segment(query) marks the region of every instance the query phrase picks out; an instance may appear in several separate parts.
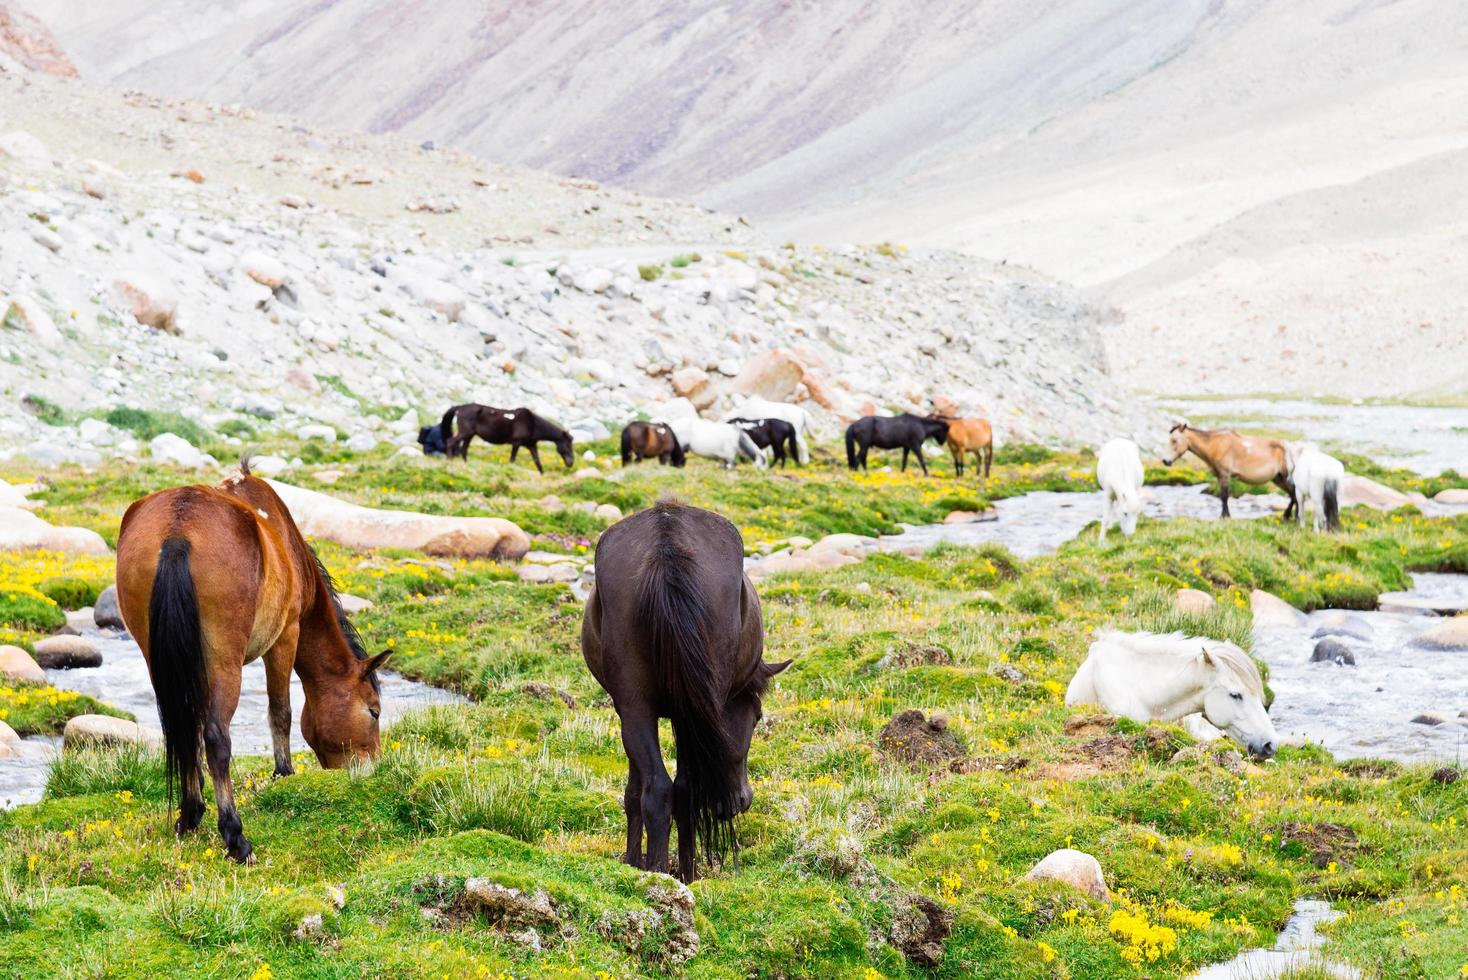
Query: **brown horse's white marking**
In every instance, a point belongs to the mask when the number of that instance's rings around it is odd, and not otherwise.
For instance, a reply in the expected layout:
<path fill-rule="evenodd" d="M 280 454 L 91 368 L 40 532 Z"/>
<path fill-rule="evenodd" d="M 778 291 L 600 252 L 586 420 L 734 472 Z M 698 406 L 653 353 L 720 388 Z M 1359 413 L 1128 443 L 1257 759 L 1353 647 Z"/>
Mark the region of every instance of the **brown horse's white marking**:
<path fill-rule="evenodd" d="M 204 812 L 200 742 L 204 745 L 219 812 L 218 826 L 231 858 L 243 862 L 251 858 L 252 845 L 244 835 L 232 795 L 230 722 L 239 701 L 242 665 L 264 656 L 276 775 L 291 773 L 289 676 L 293 670 L 301 678 L 305 699 L 300 730 L 324 767 L 337 768 L 378 751 L 380 699 L 376 672 L 389 655 L 367 656 L 341 608 L 328 573 L 305 542 L 280 498 L 242 462 L 241 472 L 216 487 L 194 485 L 165 489 L 134 502 L 123 517 L 117 548 L 117 584 L 120 613 L 147 660 L 165 740 L 166 766 L 170 797 L 175 780 L 182 787 L 177 832 L 195 830 Z"/>
<path fill-rule="evenodd" d="M 1191 451 L 1211 469 L 1218 481 L 1222 506 L 1221 517 L 1229 517 L 1228 503 L 1231 480 L 1236 477 L 1249 484 L 1258 485 L 1271 482 L 1286 492 L 1291 501 L 1284 514 L 1286 521 L 1291 517 L 1297 505 L 1295 491 L 1290 476 L 1290 456 L 1285 442 L 1273 438 L 1242 436 L 1231 430 L 1198 430 L 1184 422 L 1173 426 L 1170 432 L 1170 456 L 1163 456 L 1163 463 L 1169 466 L 1184 454 Z"/>

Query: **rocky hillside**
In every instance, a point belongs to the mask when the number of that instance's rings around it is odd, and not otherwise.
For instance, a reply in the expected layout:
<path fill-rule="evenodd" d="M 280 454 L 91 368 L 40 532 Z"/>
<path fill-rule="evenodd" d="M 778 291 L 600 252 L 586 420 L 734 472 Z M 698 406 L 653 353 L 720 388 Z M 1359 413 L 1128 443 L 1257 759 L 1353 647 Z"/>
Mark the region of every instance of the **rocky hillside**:
<path fill-rule="evenodd" d="M 88 75 L 164 93 L 236 101 L 343 125 L 459 145 L 487 156 L 680 197 L 743 215 L 798 241 L 898 240 L 1021 263 L 1082 287 L 1118 315 L 1107 345 L 1129 385 L 1168 392 L 1317 391 L 1371 395 L 1455 394 L 1468 390 L 1460 291 L 1468 144 L 1468 67 L 1461 54 L 1468 8 L 1451 0 L 1102 2 L 1003 0 L 977 5 L 866 2 L 722 4 L 698 0 L 626 8 L 555 1 L 488 6 L 456 0 L 427 8 L 378 0 L 305 5 L 278 0 L 158 6 L 140 1 L 51 0 L 36 5 Z"/>
<path fill-rule="evenodd" d="M 267 428 L 411 442 L 418 424 L 459 400 L 529 405 L 591 437 L 642 412 L 687 411 L 678 396 L 713 414 L 744 392 L 804 400 L 825 426 L 874 408 L 983 410 L 1009 437 L 1091 442 L 1118 431 L 1155 434 L 1156 417 L 1123 397 L 1107 377 L 1095 313 L 1070 291 L 1037 275 L 945 253 L 880 246 L 838 249 L 773 247 L 740 221 L 689 206 L 484 162 L 461 153 L 428 150 L 400 139 L 333 133 L 243 110 L 103 91 L 80 82 L 11 70 L 0 73 L 6 109 L 0 136 L 0 271 L 5 330 L 0 333 L 0 430 L 6 443 L 51 460 L 135 449 L 124 437 L 92 421 L 78 437 L 67 427 L 119 405 L 179 412 L 214 432 Z"/>

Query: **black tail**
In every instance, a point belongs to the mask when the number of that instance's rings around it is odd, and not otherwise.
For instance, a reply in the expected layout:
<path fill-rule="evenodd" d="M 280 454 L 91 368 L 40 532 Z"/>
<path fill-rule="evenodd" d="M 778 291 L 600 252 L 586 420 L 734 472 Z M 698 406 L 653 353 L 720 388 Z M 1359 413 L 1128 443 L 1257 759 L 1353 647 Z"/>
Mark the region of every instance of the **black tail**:
<path fill-rule="evenodd" d="M 198 604 L 190 566 L 190 541 L 183 536 L 172 536 L 162 544 L 149 601 L 149 667 L 165 743 L 167 795 L 171 808 L 175 780 L 182 786 L 185 779 L 197 779 L 200 768 L 200 743 L 207 703 L 207 683 Z"/>
<path fill-rule="evenodd" d="M 621 435 L 621 456 L 622 466 L 626 466 L 630 464 L 632 453 L 632 436 L 629 428 L 623 428 Z"/>
<path fill-rule="evenodd" d="M 440 434 L 446 447 L 453 436 L 453 418 L 459 406 L 454 406 L 447 410 L 443 416 L 439 426 Z"/>
<path fill-rule="evenodd" d="M 714 858 L 737 850 L 732 815 L 738 811 L 739 786 L 728 781 L 729 738 L 723 723 L 722 687 L 709 659 L 709 644 L 718 640 L 707 597 L 700 586 L 698 568 L 690 553 L 671 538 L 672 529 L 665 526 L 647 561 L 638 596 L 638 606 L 656 676 L 671 709 L 676 738 L 679 776 L 686 774 L 692 820 L 698 842 L 707 857 Z"/>
<path fill-rule="evenodd" d="M 857 467 L 856 440 L 854 434 L 848 429 L 845 435 L 846 448 L 849 468 L 854 471 Z"/>
<path fill-rule="evenodd" d="M 1329 479 L 1325 481 L 1323 493 L 1324 499 L 1323 507 L 1328 530 L 1334 531 L 1339 529 L 1340 525 L 1339 514 L 1339 485 L 1337 480 Z"/>

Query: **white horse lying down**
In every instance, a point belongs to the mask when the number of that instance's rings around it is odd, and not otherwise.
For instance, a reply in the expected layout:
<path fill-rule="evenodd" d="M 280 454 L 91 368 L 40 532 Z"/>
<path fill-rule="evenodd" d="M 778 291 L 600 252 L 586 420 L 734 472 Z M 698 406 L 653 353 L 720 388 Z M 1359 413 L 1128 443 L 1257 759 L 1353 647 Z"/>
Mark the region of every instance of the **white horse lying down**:
<path fill-rule="evenodd" d="M 1264 687 L 1256 664 L 1243 650 L 1227 642 L 1174 634 L 1131 633 L 1109 630 L 1101 631 L 1067 689 L 1066 705 L 1099 704 L 1109 712 L 1139 721 L 1179 722 L 1196 735 L 1202 727 L 1184 717 L 1200 711 L 1207 723 L 1228 734 L 1257 758 L 1270 758 L 1274 753 L 1278 737 L 1264 706 Z"/>
<path fill-rule="evenodd" d="M 1323 452 L 1314 443 L 1296 443 L 1287 445 L 1292 481 L 1298 496 L 1297 519 L 1302 528 L 1305 523 L 1305 510 L 1308 503 L 1312 505 L 1314 531 L 1320 531 L 1323 525 L 1330 530 L 1339 529 L 1339 495 L 1345 472 L 1343 464 L 1335 458 Z"/>
<path fill-rule="evenodd" d="M 721 460 L 726 468 L 733 467 L 741 455 L 749 459 L 762 469 L 768 466 L 764 451 L 757 446 L 745 431 L 733 425 L 694 417 L 684 417 L 665 421 L 678 439 L 684 451 Z"/>
<path fill-rule="evenodd" d="M 1142 506 L 1141 492 L 1144 480 L 1144 471 L 1138 448 L 1132 440 L 1117 438 L 1106 443 L 1098 453 L 1097 479 L 1103 494 L 1103 511 L 1098 540 L 1104 541 L 1107 529 L 1114 524 L 1119 525 L 1124 535 L 1133 535 Z"/>
<path fill-rule="evenodd" d="M 724 414 L 723 419 L 744 418 L 755 420 L 770 418 L 780 419 L 792 425 L 795 431 L 797 462 L 803 465 L 809 463 L 808 437 L 811 430 L 811 420 L 806 411 L 797 405 L 781 402 L 771 401 L 759 396 L 749 396 L 736 408 Z"/>

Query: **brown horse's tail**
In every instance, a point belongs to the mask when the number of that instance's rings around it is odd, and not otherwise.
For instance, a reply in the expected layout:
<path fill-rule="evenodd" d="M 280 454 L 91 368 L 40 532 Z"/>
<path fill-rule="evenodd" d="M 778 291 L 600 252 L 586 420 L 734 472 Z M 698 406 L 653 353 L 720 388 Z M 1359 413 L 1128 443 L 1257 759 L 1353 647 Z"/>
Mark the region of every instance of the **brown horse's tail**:
<path fill-rule="evenodd" d="M 621 444 L 621 462 L 623 467 L 628 466 L 631 461 L 633 446 L 633 439 L 630 427 L 624 427 L 622 431 L 620 440 Z"/>
<path fill-rule="evenodd" d="M 200 745 L 208 694 L 198 602 L 190 566 L 191 545 L 188 539 L 177 534 L 164 541 L 155 572 L 148 609 L 149 667 L 165 744 L 167 797 L 172 807 L 174 782 L 198 778 Z"/>
<path fill-rule="evenodd" d="M 708 599 L 700 583 L 701 571 L 690 553 L 672 538 L 673 529 L 665 527 L 661 539 L 656 542 L 645 566 L 637 603 L 657 682 L 671 710 L 678 755 L 678 776 L 688 786 L 688 804 L 699 845 L 710 858 L 738 850 L 732 816 L 739 811 L 739 784 L 729 779 L 730 739 L 724 724 L 723 688 L 720 675 L 709 658 L 710 645 L 719 637 Z"/>

